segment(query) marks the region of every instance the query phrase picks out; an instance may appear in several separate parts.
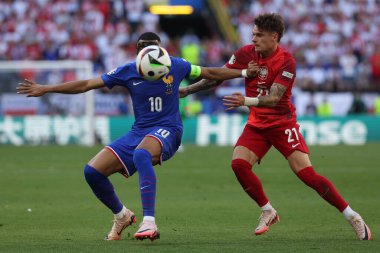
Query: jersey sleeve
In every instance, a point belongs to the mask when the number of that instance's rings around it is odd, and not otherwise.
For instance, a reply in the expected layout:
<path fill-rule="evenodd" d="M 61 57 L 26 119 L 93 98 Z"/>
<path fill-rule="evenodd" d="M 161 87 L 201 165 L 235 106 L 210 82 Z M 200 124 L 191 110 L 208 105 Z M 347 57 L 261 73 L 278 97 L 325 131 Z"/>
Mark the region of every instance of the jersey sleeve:
<path fill-rule="evenodd" d="M 288 88 L 292 86 L 294 82 L 296 74 L 296 64 L 294 60 L 292 59 L 285 59 L 283 63 L 280 67 L 277 75 L 275 78 L 274 83 L 277 83 L 282 85 Z"/>
<path fill-rule="evenodd" d="M 123 67 L 119 67 L 112 70 L 107 73 L 101 75 L 101 78 L 106 86 L 110 89 L 112 89 L 114 86 L 123 85 L 123 80 L 125 79 L 121 77 L 124 76 L 121 74 L 125 72 L 125 66 L 121 66 Z"/>
<path fill-rule="evenodd" d="M 227 68 L 234 69 L 243 69 L 247 68 L 248 61 L 247 60 L 247 50 L 243 47 L 241 48 L 240 48 L 232 55 L 230 59 L 225 65 Z"/>
<path fill-rule="evenodd" d="M 172 58 L 172 62 L 176 62 L 174 63 L 176 64 L 178 73 L 181 79 L 185 78 L 189 78 L 191 73 L 192 68 L 190 63 L 184 59 L 182 58 Z"/>

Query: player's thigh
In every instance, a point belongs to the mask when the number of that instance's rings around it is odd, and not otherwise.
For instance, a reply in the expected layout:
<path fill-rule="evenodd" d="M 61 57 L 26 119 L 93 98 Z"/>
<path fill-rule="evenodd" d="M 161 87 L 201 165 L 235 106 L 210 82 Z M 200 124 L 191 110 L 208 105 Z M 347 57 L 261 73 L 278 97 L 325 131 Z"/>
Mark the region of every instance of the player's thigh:
<path fill-rule="evenodd" d="M 299 130 L 299 126 L 296 122 L 279 127 L 267 130 L 267 135 L 271 142 L 274 147 L 288 160 L 289 164 L 293 171 L 297 171 L 302 168 L 307 167 L 310 162 L 308 156 L 309 150 L 305 141 L 302 135 Z"/>
<path fill-rule="evenodd" d="M 132 176 L 137 170 L 135 166 L 133 161 L 133 157 L 135 149 L 143 139 L 146 134 L 142 131 L 131 131 L 126 134 L 113 141 L 113 142 L 107 145 L 106 149 L 110 150 L 116 159 L 117 158 L 120 162 L 122 170 L 118 171 L 126 177 Z"/>
<path fill-rule="evenodd" d="M 163 161 L 165 161 L 172 157 L 178 149 L 181 144 L 182 132 L 181 130 L 175 128 L 165 127 L 157 127 L 152 129 L 144 138 L 137 148 L 143 148 L 149 151 L 152 156 L 152 164 L 154 165 L 159 164 Z"/>
<path fill-rule="evenodd" d="M 255 164 L 255 163 L 260 161 L 265 155 L 267 153 L 271 146 L 270 142 L 266 139 L 261 130 L 252 127 L 247 124 L 244 129 L 235 146 L 233 154 L 233 159 L 241 159 L 245 160 L 251 164 Z"/>
<path fill-rule="evenodd" d="M 91 159 L 88 164 L 103 175 L 108 176 L 120 171 L 123 167 L 121 163 L 113 153 L 109 149 L 105 148 L 103 148 L 100 152 Z"/>

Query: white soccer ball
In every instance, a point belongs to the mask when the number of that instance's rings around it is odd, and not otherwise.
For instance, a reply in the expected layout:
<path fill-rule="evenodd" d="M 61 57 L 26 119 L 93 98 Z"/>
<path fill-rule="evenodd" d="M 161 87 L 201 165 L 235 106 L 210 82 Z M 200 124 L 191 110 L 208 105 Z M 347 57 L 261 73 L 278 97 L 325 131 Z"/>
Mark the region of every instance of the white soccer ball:
<path fill-rule="evenodd" d="M 153 81 L 158 80 L 165 76 L 170 70 L 171 64 L 171 60 L 169 55 L 167 51 L 163 48 L 156 45 L 152 45 L 144 48 L 139 52 L 136 58 L 136 67 L 139 74 L 145 79 L 149 81 Z"/>

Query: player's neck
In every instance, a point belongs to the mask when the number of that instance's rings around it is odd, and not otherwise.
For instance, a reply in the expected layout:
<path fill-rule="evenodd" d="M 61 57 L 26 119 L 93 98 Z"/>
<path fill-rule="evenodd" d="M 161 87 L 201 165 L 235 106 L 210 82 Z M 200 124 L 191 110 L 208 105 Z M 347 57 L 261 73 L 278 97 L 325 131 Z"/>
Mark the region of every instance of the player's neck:
<path fill-rule="evenodd" d="M 278 45 L 276 45 L 276 46 L 272 48 L 267 50 L 268 51 L 262 52 L 260 53 L 263 59 L 266 58 L 270 57 L 271 56 L 277 51 L 278 47 Z"/>

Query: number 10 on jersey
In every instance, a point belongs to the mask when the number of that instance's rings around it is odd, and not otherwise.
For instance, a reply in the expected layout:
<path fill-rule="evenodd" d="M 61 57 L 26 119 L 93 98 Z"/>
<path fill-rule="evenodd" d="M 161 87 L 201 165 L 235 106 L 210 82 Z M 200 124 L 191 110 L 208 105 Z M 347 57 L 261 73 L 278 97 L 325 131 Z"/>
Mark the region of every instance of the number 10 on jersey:
<path fill-rule="evenodd" d="M 162 110 L 162 98 L 160 97 L 149 97 L 149 101 L 151 106 L 151 112 L 161 112 Z"/>

